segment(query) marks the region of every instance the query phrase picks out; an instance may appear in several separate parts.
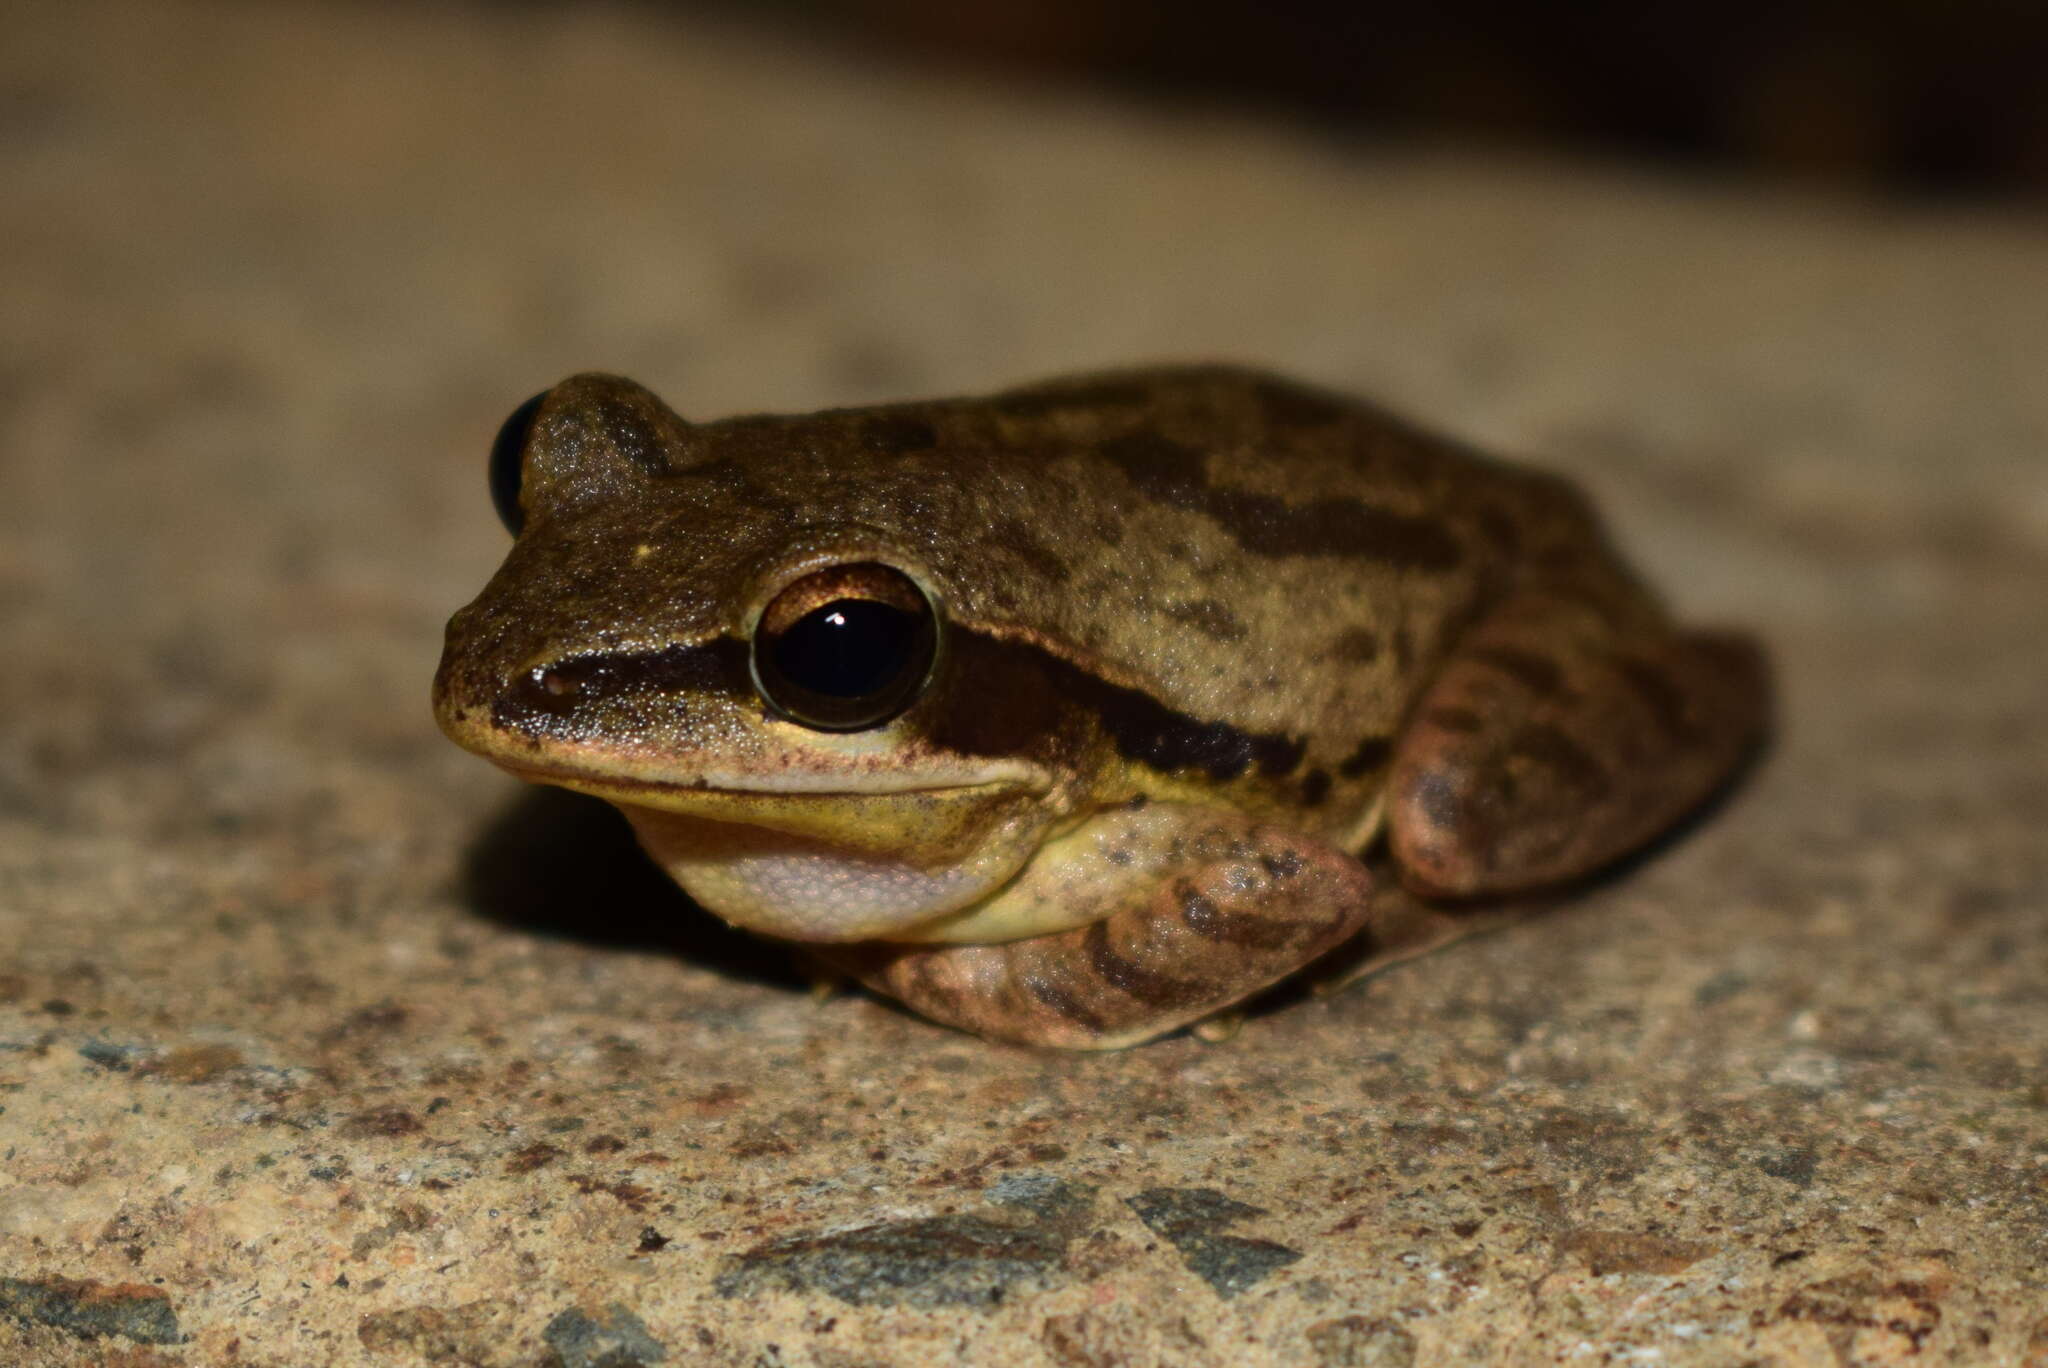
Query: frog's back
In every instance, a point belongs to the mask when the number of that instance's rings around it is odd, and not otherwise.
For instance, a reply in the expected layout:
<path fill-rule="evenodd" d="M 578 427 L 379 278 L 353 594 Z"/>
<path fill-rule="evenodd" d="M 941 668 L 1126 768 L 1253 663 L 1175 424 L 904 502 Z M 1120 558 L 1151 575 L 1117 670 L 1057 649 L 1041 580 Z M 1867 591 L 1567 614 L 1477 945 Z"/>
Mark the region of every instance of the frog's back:
<path fill-rule="evenodd" d="M 1234 366 L 1196 366 L 1099 373 L 983 397 L 846 412 L 837 416 L 904 445 L 885 476 L 873 470 L 841 505 L 913 542 L 947 583 L 950 613 L 964 625 L 1029 638 L 1198 716 L 1264 729 L 1397 724 L 1417 684 L 1475 612 L 1533 564 L 1584 579 L 1589 594 L 1621 599 L 1640 592 L 1612 556 L 1582 500 L 1562 479 L 1489 459 L 1346 397 Z"/>

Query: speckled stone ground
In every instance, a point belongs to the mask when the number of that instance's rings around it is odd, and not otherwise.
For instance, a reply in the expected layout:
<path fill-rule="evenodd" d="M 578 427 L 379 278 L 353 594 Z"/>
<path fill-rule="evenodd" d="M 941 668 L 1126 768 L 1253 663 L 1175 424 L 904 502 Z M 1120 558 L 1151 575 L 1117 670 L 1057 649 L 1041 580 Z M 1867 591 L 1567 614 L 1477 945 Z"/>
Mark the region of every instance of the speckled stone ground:
<path fill-rule="evenodd" d="M 25 1364 L 869 1365 L 2048 1364 L 2048 734 L 2040 715 L 2048 662 L 2048 234 L 2041 223 L 1326 144 L 1251 125 L 978 87 L 632 12 L 93 3 L 10 6 L 0 65 L 0 1332 L 0 1363 Z M 974 388 L 1099 363 L 1192 354 L 1246 358 L 1375 395 L 1467 435 L 1577 472 L 1689 611 L 1761 624 L 1778 652 L 1785 701 L 1779 745 L 1735 799 L 1687 837 L 1556 914 L 1254 1021 L 1227 1047 L 1179 1039 L 1107 1058 L 1035 1054 L 952 1035 L 858 996 L 815 1005 L 776 958 L 708 924 L 648 875 L 603 809 L 517 789 L 436 736 L 425 703 L 441 623 L 501 554 L 478 462 L 509 405 L 572 369 L 621 369 L 701 414 Z"/>

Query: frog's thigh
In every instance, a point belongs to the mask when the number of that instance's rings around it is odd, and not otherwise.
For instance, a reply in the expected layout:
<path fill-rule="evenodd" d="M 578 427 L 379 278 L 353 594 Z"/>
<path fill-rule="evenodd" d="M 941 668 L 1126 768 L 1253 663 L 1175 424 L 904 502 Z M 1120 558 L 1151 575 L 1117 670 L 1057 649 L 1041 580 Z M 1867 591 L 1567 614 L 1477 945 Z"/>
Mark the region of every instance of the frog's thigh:
<path fill-rule="evenodd" d="M 1731 635 L 1677 632 L 1651 621 L 1616 629 L 1583 604 L 1531 594 L 1510 600 L 1467 634 L 1419 705 L 1400 744 L 1390 778 L 1389 835 L 1404 881 L 1425 894 L 1462 896 L 1494 894 L 1547 885 L 1588 873 L 1644 844 L 1710 795 L 1759 741 L 1768 715 L 1768 684 L 1762 656 L 1751 640 Z"/>
<path fill-rule="evenodd" d="M 874 988 L 937 1020 L 987 1037 L 1069 1048 L 1107 1049 L 1134 1044 L 1208 1016 L 1262 989 L 1353 936 L 1370 923 L 1377 880 L 1358 861 L 1313 839 L 1232 813 L 1157 804 L 1136 821 L 1122 813 L 1104 817 L 1116 836 L 1099 844 L 1104 861 L 1087 870 L 1033 864 L 999 897 L 1056 898 L 1077 883 L 1099 900 L 1104 915 L 1087 925 L 1001 944 L 864 947 L 832 952 L 833 959 Z"/>

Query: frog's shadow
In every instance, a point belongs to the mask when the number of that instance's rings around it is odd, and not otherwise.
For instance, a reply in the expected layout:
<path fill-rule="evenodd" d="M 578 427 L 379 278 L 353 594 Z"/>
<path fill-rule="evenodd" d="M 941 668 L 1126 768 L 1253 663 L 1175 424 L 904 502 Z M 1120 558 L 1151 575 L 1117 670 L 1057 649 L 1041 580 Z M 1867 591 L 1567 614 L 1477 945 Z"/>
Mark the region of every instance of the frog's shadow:
<path fill-rule="evenodd" d="M 799 990 L 806 983 L 787 948 L 740 932 L 703 910 L 642 853 L 623 817 L 606 802 L 560 789 L 535 787 L 521 794 L 482 831 L 466 853 L 460 876 L 461 898 L 480 916 L 511 929 L 608 948 L 662 952 L 736 979 Z"/>

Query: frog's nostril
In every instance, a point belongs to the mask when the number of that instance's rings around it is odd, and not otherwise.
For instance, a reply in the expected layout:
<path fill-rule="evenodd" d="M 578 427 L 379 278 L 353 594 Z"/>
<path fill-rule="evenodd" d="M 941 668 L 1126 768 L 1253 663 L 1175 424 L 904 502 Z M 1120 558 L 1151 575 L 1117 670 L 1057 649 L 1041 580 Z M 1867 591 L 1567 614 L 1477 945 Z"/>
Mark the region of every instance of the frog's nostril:
<path fill-rule="evenodd" d="M 544 668 L 537 672 L 537 682 L 545 693 L 554 698 L 564 698 L 572 696 L 581 690 L 581 680 L 567 672 L 556 668 Z"/>

